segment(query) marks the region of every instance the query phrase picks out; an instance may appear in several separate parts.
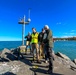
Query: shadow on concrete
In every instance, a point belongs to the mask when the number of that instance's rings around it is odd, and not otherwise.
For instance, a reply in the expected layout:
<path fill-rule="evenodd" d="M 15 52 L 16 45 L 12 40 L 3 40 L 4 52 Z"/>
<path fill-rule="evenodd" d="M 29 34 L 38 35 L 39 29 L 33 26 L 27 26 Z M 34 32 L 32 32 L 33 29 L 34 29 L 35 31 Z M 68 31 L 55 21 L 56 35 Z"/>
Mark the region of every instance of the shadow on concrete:
<path fill-rule="evenodd" d="M 37 73 L 41 73 L 39 74 L 42 75 L 40 74 L 44 75 L 42 74 L 47 75 L 64 75 L 62 74 L 57 73 L 47 74 L 47 71 L 43 69 L 39 68 L 38 69 L 32 68 L 29 69 L 32 70 L 34 73 L 34 75 L 37 75 Z"/>
<path fill-rule="evenodd" d="M 12 50 L 11 53 L 6 52 L 5 55 L 7 57 L 3 58 L 0 57 L 0 62 L 9 62 L 11 60 L 12 61 L 16 61 L 14 60 L 20 61 L 30 66 L 32 66 L 31 62 L 27 59 L 32 57 L 29 55 L 24 55 L 20 54 L 18 50 L 16 49 L 14 50 Z"/>
<path fill-rule="evenodd" d="M 1 75 L 17 75 L 11 72 L 7 72 Z"/>
<path fill-rule="evenodd" d="M 63 74 L 53 73 L 52 75 L 65 75 Z"/>
<path fill-rule="evenodd" d="M 0 57 L 0 62 L 9 62 L 9 60 L 5 58 Z"/>
<path fill-rule="evenodd" d="M 30 66 L 32 66 L 32 63 L 27 59 L 26 58 L 18 60 Z"/>
<path fill-rule="evenodd" d="M 8 59 L 12 61 L 17 60 L 17 56 L 14 55 L 10 53 L 4 53 L 6 54 Z"/>

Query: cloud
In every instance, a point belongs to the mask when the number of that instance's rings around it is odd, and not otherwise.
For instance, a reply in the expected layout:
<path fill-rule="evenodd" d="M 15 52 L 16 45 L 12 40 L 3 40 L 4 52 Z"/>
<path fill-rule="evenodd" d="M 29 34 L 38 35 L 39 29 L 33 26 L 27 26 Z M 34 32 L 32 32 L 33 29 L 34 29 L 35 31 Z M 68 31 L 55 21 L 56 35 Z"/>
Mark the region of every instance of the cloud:
<path fill-rule="evenodd" d="M 76 34 L 74 32 L 71 32 L 67 33 L 62 33 L 65 35 L 69 35 Z"/>
<path fill-rule="evenodd" d="M 76 30 L 72 30 L 69 32 L 75 32 Z"/>
<path fill-rule="evenodd" d="M 76 34 L 72 32 L 73 33 L 69 33 L 71 34 L 69 35 Z"/>
<path fill-rule="evenodd" d="M 76 34 L 76 33 L 72 32 L 68 32 L 70 33 L 62 33 L 65 35 L 72 35 Z"/>
<path fill-rule="evenodd" d="M 53 38 L 57 38 L 57 36 L 53 36 Z"/>
<path fill-rule="evenodd" d="M 75 30 L 72 30 L 68 32 L 62 33 L 61 37 L 65 38 L 70 37 L 76 36 L 76 34 Z"/>
<path fill-rule="evenodd" d="M 71 30 L 68 32 L 62 33 L 65 35 L 75 35 L 76 34 L 76 30 Z"/>
<path fill-rule="evenodd" d="M 59 22 L 55 24 L 60 25 L 61 25 L 61 22 Z"/>
<path fill-rule="evenodd" d="M 69 35 L 65 36 L 66 35 L 60 37 L 63 38 L 74 37 Z"/>
<path fill-rule="evenodd" d="M 55 24 L 60 25 L 64 25 L 64 26 L 68 24 L 66 23 L 58 22 Z"/>
<path fill-rule="evenodd" d="M 67 38 L 69 36 L 61 36 L 61 38 Z"/>

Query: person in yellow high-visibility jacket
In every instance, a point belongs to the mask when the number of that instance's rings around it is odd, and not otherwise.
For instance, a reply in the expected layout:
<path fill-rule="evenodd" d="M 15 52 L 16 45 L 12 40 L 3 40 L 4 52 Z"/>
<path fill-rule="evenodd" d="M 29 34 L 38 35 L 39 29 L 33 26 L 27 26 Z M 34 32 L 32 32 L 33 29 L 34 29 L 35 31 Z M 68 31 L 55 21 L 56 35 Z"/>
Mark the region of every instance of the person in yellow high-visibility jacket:
<path fill-rule="evenodd" d="M 38 41 L 38 37 L 39 33 L 35 31 L 37 30 L 34 28 L 32 28 L 32 32 L 33 32 L 31 35 L 32 39 L 31 40 L 32 47 L 33 57 L 33 61 L 35 61 L 34 57 L 35 59 L 35 51 L 36 49 L 36 53 L 37 63 L 41 63 L 39 57 L 39 48 Z"/>

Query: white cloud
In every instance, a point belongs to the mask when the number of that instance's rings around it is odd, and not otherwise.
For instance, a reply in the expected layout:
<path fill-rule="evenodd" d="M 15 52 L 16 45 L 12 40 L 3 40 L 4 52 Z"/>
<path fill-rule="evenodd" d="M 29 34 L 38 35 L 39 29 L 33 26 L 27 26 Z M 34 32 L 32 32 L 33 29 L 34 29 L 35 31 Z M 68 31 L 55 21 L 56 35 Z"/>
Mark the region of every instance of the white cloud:
<path fill-rule="evenodd" d="M 69 35 L 76 34 L 74 32 L 71 32 L 67 33 L 62 33 L 65 35 Z"/>
<path fill-rule="evenodd" d="M 76 36 L 76 32 L 73 32 L 76 30 L 71 30 L 70 32 L 66 32 L 61 34 L 61 39 L 63 37 L 64 38 Z"/>
<path fill-rule="evenodd" d="M 61 38 L 65 38 L 72 37 L 74 36 L 70 36 L 68 35 L 66 36 L 61 36 Z"/>
<path fill-rule="evenodd" d="M 53 38 L 57 38 L 57 36 L 53 36 Z"/>
<path fill-rule="evenodd" d="M 61 36 L 61 38 L 67 38 L 69 36 Z"/>
<path fill-rule="evenodd" d="M 69 32 L 75 32 L 76 30 L 72 30 Z"/>
<path fill-rule="evenodd" d="M 76 33 L 71 32 L 70 35 L 74 34 Z"/>
<path fill-rule="evenodd" d="M 72 36 L 76 34 L 76 30 L 71 30 L 71 31 L 63 33 L 63 35 L 67 35 Z"/>
<path fill-rule="evenodd" d="M 55 24 L 60 25 L 61 25 L 61 22 L 59 22 Z"/>

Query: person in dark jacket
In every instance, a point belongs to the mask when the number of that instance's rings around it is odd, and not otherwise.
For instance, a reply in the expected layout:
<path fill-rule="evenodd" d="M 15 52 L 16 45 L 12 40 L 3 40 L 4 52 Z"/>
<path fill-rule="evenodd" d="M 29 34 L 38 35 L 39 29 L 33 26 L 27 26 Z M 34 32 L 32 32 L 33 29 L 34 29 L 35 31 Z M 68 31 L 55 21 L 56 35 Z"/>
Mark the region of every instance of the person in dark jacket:
<path fill-rule="evenodd" d="M 53 55 L 52 54 L 53 50 L 52 52 L 53 44 L 53 40 L 52 31 L 50 30 L 48 25 L 45 25 L 44 27 L 45 31 L 44 38 L 43 36 L 43 41 L 45 45 L 46 52 L 47 56 L 49 59 L 49 68 L 47 72 L 48 73 L 52 73 L 53 71 Z M 46 57 L 45 56 L 45 58 L 46 58 Z"/>
<path fill-rule="evenodd" d="M 39 54 L 41 58 L 44 58 L 44 49 L 43 38 L 45 31 L 43 28 L 42 30 L 39 34 L 38 38 L 39 44 Z"/>
<path fill-rule="evenodd" d="M 27 48 L 29 45 L 30 51 L 30 55 L 31 53 L 31 48 L 30 44 L 31 40 L 31 33 L 29 31 L 27 36 L 25 36 L 26 40 L 26 49 L 25 54 L 27 54 Z"/>

